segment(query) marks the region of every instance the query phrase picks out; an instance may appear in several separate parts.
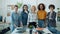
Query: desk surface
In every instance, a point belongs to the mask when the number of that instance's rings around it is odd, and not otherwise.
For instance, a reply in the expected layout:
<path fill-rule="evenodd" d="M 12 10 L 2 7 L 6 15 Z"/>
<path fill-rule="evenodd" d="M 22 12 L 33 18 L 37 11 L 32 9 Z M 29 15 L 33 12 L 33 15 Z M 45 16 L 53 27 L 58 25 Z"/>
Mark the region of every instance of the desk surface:
<path fill-rule="evenodd" d="M 10 26 L 10 25 L 6 23 L 0 22 L 0 31 Z"/>
<path fill-rule="evenodd" d="M 22 33 L 15 33 L 19 30 L 15 29 L 11 34 L 29 34 L 29 29 L 27 27 L 26 32 Z M 51 33 L 49 34 L 53 34 L 46 28 L 43 29 L 43 30 L 45 33 L 43 34 Z M 35 33 L 33 30 L 33 34 Z M 35 30 L 35 29 L 34 28 L 34 30 Z"/>

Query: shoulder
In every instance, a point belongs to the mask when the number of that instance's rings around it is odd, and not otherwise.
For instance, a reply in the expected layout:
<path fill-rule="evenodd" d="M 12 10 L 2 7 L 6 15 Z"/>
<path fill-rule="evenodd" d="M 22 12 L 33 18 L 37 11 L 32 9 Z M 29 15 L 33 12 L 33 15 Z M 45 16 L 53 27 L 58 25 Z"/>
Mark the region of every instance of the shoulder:
<path fill-rule="evenodd" d="M 55 10 L 53 13 L 57 14 L 56 13 Z"/>
<path fill-rule="evenodd" d="M 31 13 L 27 14 L 30 15 L 31 15 Z"/>
<path fill-rule="evenodd" d="M 45 10 L 45 12 L 46 12 L 46 11 Z"/>
<path fill-rule="evenodd" d="M 21 14 L 25 13 L 23 12 L 25 11 L 21 11 Z"/>
<path fill-rule="evenodd" d="M 15 13 L 13 12 L 10 14 L 13 15 Z"/>
<path fill-rule="evenodd" d="M 40 10 L 36 11 L 39 12 L 39 11 Z"/>
<path fill-rule="evenodd" d="M 28 12 L 29 14 L 29 11 Z"/>
<path fill-rule="evenodd" d="M 49 14 L 50 14 L 50 12 L 46 13 Z"/>
<path fill-rule="evenodd" d="M 39 11 L 38 9 L 37 13 L 41 12 Z"/>
<path fill-rule="evenodd" d="M 45 14 L 46 13 L 48 12 L 44 10 Z"/>
<path fill-rule="evenodd" d="M 24 11 L 21 11 L 22 14 Z"/>
<path fill-rule="evenodd" d="M 34 14 L 35 14 L 36 16 L 37 12 L 36 10 Z"/>

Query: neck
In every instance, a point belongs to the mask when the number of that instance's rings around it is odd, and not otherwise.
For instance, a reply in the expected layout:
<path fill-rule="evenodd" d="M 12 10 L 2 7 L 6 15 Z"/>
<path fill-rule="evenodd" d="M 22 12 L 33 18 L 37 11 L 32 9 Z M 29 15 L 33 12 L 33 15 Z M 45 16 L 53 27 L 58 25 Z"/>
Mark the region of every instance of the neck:
<path fill-rule="evenodd" d="M 17 12 L 19 10 L 14 10 Z"/>
<path fill-rule="evenodd" d="M 25 11 L 27 11 L 26 9 Z"/>
<path fill-rule="evenodd" d="M 43 11 L 45 10 L 41 10 L 39 11 Z"/>
<path fill-rule="evenodd" d="M 35 13 L 35 12 L 36 11 L 32 12 Z"/>
<path fill-rule="evenodd" d="M 37 12 L 33 12 L 31 13 L 35 13 Z"/>
<path fill-rule="evenodd" d="M 49 10 L 52 11 L 54 10 Z"/>
<path fill-rule="evenodd" d="M 53 12 L 53 10 L 50 11 Z"/>

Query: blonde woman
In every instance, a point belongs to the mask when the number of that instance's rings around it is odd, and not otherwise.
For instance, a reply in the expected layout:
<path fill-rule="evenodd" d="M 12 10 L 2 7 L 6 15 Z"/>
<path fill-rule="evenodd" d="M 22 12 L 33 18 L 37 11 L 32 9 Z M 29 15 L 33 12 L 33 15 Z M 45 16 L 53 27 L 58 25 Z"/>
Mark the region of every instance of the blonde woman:
<path fill-rule="evenodd" d="M 37 27 L 36 22 L 37 24 L 37 17 L 36 8 L 37 7 L 33 6 L 32 5 L 31 10 L 28 15 L 28 26 L 31 30 L 30 29 L 30 34 L 32 34 L 32 29 Z M 33 27 L 30 27 L 31 26 Z"/>

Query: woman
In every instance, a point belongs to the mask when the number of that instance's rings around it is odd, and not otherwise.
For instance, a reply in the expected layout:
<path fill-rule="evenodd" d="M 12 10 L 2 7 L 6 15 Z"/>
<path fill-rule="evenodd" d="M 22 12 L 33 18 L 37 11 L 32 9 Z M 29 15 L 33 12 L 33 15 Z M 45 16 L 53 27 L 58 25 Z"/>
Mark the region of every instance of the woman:
<path fill-rule="evenodd" d="M 20 27 L 20 18 L 19 20 L 20 16 L 18 12 L 18 6 L 16 4 L 14 8 L 15 8 L 15 10 L 12 14 L 11 16 L 12 20 L 11 25 L 11 32 L 13 32 L 16 27 Z"/>
<path fill-rule="evenodd" d="M 44 28 L 44 27 L 45 23 L 44 25 L 46 18 L 47 12 L 45 10 L 45 5 L 42 3 L 38 5 L 38 10 L 37 14 L 38 18 L 38 27 Z"/>
<path fill-rule="evenodd" d="M 38 30 L 40 28 L 41 29 L 42 28 L 43 30 L 45 23 L 47 12 L 45 10 L 45 5 L 42 3 L 38 5 L 38 10 L 37 14 L 38 18 L 38 28 L 39 26 Z M 42 33 L 41 31 L 40 33 Z"/>
<path fill-rule="evenodd" d="M 21 13 L 21 22 L 24 28 L 24 31 L 26 31 L 27 22 L 28 18 L 28 12 L 29 14 L 28 7 L 27 5 L 23 5 L 23 11 Z"/>
<path fill-rule="evenodd" d="M 31 7 L 31 11 L 28 15 L 28 24 L 27 24 L 30 29 L 30 34 L 32 34 L 32 29 L 37 27 L 37 15 L 36 8 L 37 7 L 33 6 Z M 31 25 L 32 27 L 33 28 L 30 27 Z"/>
<path fill-rule="evenodd" d="M 31 7 L 31 11 L 28 15 L 28 22 L 29 26 L 32 25 L 36 28 L 37 18 L 36 8 L 37 7 L 33 6 Z"/>
<path fill-rule="evenodd" d="M 49 25 L 47 26 L 51 27 L 49 26 L 56 27 L 56 19 L 55 21 L 56 17 L 56 12 L 54 11 L 55 7 L 54 5 L 49 5 L 50 12 L 48 12 L 48 16 L 47 14 L 49 21 L 48 19 Z"/>
<path fill-rule="evenodd" d="M 49 11 L 47 16 L 48 18 L 48 26 L 49 30 L 55 33 L 56 33 L 57 30 L 55 29 L 56 25 L 56 12 L 54 11 L 55 7 L 53 4 L 49 5 L 50 13 Z"/>
<path fill-rule="evenodd" d="M 27 22 L 29 10 L 28 12 L 28 6 L 26 5 L 23 6 L 23 11 L 21 13 L 21 21 L 23 25 L 23 26 L 27 26 Z"/>

